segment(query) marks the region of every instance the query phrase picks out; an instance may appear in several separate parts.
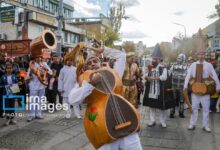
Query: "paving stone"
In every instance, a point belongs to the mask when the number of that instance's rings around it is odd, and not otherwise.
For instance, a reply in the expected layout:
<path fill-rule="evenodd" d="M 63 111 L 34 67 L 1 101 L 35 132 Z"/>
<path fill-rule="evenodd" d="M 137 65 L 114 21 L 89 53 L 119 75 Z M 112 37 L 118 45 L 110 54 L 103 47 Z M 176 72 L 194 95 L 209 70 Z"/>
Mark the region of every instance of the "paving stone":
<path fill-rule="evenodd" d="M 89 142 L 85 134 L 82 134 L 78 135 L 78 136 L 65 141 L 62 143 L 54 146 L 53 148 L 56 150 L 77 150 L 83 147 L 85 147 L 88 143 L 89 145 Z"/>
<path fill-rule="evenodd" d="M 0 138 L 0 148 L 6 148 L 18 150 L 26 150 L 33 145 L 41 140 L 42 140 L 44 139 L 42 138 L 47 136 L 47 134 L 41 131 L 37 132 L 30 130 L 19 129 L 9 133 L 1 137 Z"/>
<path fill-rule="evenodd" d="M 72 136 L 72 135 L 65 133 L 59 132 L 61 133 L 56 134 L 53 138 L 45 143 L 41 148 L 41 149 L 46 150 L 47 150 L 54 147 L 54 145 L 59 145 L 57 144 L 63 143 L 63 141 L 67 140 L 73 137 Z"/>
<path fill-rule="evenodd" d="M 150 138 L 142 138 L 141 140 L 141 144 L 145 146 L 158 147 L 160 146 L 160 139 Z"/>

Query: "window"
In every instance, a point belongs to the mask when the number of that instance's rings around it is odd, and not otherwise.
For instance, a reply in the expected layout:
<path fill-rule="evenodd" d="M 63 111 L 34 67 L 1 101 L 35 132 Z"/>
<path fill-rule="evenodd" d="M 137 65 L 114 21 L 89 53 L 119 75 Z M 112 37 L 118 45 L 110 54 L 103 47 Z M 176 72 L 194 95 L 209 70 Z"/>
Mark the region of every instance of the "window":
<path fill-rule="evenodd" d="M 64 42 L 68 42 L 68 33 L 66 32 L 64 32 Z"/>
<path fill-rule="evenodd" d="M 49 5 L 49 11 L 53 13 L 58 12 L 58 5 L 55 4 L 50 2 Z"/>
<path fill-rule="evenodd" d="M 214 46 L 215 48 L 219 48 L 220 46 L 220 39 L 219 38 L 215 38 L 214 42 Z"/>
<path fill-rule="evenodd" d="M 39 32 L 43 32 L 44 28 L 44 26 L 40 25 L 37 26 Z"/>
<path fill-rule="evenodd" d="M 75 35 L 74 34 L 70 34 L 70 43 L 75 43 Z"/>

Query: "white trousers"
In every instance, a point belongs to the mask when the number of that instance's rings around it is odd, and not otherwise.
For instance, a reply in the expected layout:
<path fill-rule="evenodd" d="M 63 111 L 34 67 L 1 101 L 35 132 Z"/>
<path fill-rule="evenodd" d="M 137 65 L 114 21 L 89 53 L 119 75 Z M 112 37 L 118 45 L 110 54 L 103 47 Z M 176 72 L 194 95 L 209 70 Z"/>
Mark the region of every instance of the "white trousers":
<path fill-rule="evenodd" d="M 68 106 L 67 112 L 66 110 L 67 115 L 71 116 L 72 112 L 70 106 L 71 106 L 68 101 L 68 97 L 63 97 L 63 103 L 66 103 Z M 77 116 L 75 117 L 80 117 L 80 110 L 79 105 L 75 105 L 73 106 L 74 112 L 74 114 Z"/>
<path fill-rule="evenodd" d="M 195 125 L 197 124 L 198 112 L 199 107 L 200 103 L 202 104 L 203 116 L 203 121 L 202 119 L 203 127 L 209 127 L 209 115 L 210 99 L 210 95 L 205 95 L 203 96 L 197 95 L 193 93 L 191 94 L 192 100 L 192 105 L 193 113 L 191 115 L 190 121 L 190 125 L 196 126 Z"/>
<path fill-rule="evenodd" d="M 160 122 L 161 124 L 166 122 L 167 112 L 167 110 L 162 110 L 154 108 L 149 108 L 150 112 L 150 122 L 153 123 L 151 122 L 156 122 L 156 118 L 155 114 L 156 116 L 156 111 L 159 110 L 160 116 Z"/>
<path fill-rule="evenodd" d="M 99 150 L 142 150 L 142 148 L 140 140 L 138 133 L 134 133 L 132 134 L 131 134 L 125 137 L 119 139 L 112 143 L 103 145 L 103 146 L 98 149 Z"/>
<path fill-rule="evenodd" d="M 30 90 L 30 96 L 28 100 L 29 100 L 28 103 L 28 116 L 33 117 L 42 117 L 42 112 L 41 108 L 42 104 L 41 106 L 41 101 L 43 98 L 44 95 L 45 97 L 45 89 L 42 89 L 38 90 Z"/>

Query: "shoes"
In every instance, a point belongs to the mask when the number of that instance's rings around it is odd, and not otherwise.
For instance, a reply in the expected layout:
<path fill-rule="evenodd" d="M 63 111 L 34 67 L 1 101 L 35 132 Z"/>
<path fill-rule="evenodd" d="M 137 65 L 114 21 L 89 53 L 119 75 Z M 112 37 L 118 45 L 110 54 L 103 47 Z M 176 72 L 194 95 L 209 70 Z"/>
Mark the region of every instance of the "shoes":
<path fill-rule="evenodd" d="M 148 122 L 148 127 L 152 127 L 156 125 L 156 123 L 154 122 L 150 122 L 149 124 Z"/>
<path fill-rule="evenodd" d="M 27 122 L 30 122 L 35 119 L 33 118 L 35 117 L 29 116 L 27 120 Z"/>
<path fill-rule="evenodd" d="M 169 118 L 170 116 L 170 118 L 174 118 L 174 114 L 170 114 Z"/>
<path fill-rule="evenodd" d="M 161 123 L 162 128 L 166 128 L 167 127 L 166 123 Z"/>
<path fill-rule="evenodd" d="M 183 113 L 179 113 L 179 117 L 181 118 L 185 118 L 185 115 Z"/>
<path fill-rule="evenodd" d="M 71 114 L 67 113 L 65 117 L 67 118 L 65 119 L 70 119 L 71 118 Z"/>
<path fill-rule="evenodd" d="M 188 130 L 195 130 L 195 126 L 193 125 L 189 125 Z"/>
<path fill-rule="evenodd" d="M 76 115 L 77 119 L 81 119 L 83 118 L 79 115 Z"/>
<path fill-rule="evenodd" d="M 39 119 L 44 119 L 44 117 L 42 116 L 37 116 L 34 118 Z"/>
<path fill-rule="evenodd" d="M 13 119 L 11 119 L 10 122 L 10 124 L 15 125 L 16 125 L 17 122 Z"/>
<path fill-rule="evenodd" d="M 10 123 L 10 119 L 6 119 L 8 120 L 4 123 L 4 126 L 8 126 Z"/>
<path fill-rule="evenodd" d="M 203 130 L 209 133 L 211 132 L 211 129 L 208 127 L 203 127 Z"/>

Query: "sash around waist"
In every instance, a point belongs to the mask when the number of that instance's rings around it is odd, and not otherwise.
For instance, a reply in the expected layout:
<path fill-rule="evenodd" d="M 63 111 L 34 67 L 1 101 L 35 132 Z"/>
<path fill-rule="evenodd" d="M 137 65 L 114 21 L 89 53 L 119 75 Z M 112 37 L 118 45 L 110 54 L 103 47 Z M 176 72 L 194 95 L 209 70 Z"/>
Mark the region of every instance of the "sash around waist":
<path fill-rule="evenodd" d="M 136 84 L 136 80 L 134 80 L 122 79 L 123 85 L 126 86 L 132 86 Z"/>

